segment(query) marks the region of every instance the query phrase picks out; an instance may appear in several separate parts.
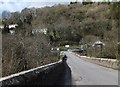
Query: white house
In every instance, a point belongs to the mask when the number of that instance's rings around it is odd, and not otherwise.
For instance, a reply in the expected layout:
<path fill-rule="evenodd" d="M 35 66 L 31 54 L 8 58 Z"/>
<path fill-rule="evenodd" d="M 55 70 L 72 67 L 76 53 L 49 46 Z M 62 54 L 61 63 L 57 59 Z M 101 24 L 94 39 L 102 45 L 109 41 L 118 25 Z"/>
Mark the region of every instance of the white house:
<path fill-rule="evenodd" d="M 19 25 L 16 24 L 11 24 L 13 25 L 9 25 L 9 29 L 13 28 L 17 28 L 15 27 Z"/>
<path fill-rule="evenodd" d="M 32 32 L 33 34 L 38 33 L 48 34 L 47 33 L 47 28 L 43 28 L 45 29 L 33 29 Z"/>
<path fill-rule="evenodd" d="M 19 25 L 16 24 L 12 24 L 8 26 L 9 28 L 9 29 L 13 28 L 17 28 L 15 27 Z M 3 29 L 4 27 L 4 25 L 0 25 L 0 29 Z"/>

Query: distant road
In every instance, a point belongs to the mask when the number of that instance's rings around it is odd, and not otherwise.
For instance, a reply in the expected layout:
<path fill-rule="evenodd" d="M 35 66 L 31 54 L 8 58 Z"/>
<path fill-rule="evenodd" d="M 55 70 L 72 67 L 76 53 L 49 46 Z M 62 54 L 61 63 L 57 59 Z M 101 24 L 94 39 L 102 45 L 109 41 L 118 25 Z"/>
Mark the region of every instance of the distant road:
<path fill-rule="evenodd" d="M 70 53 L 71 52 L 65 52 L 68 58 L 67 61 L 67 63 L 71 70 L 72 84 L 73 85 L 118 85 L 118 71 L 116 70 L 111 69 L 107 68 L 91 63 L 85 61 L 76 56 L 75 55 Z"/>

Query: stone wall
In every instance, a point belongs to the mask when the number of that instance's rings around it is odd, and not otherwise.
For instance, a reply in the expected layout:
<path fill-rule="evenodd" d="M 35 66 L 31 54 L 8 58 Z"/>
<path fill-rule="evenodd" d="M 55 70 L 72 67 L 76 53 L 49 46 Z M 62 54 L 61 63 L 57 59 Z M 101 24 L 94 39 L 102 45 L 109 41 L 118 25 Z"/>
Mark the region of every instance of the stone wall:
<path fill-rule="evenodd" d="M 17 85 L 17 87 L 21 86 L 22 85 L 30 86 L 34 85 L 32 86 L 37 85 L 55 85 L 58 79 L 59 77 L 60 79 L 61 73 L 62 75 L 64 70 L 65 64 L 61 61 L 53 63 L 43 66 L 39 67 L 26 71 L 21 72 L 16 74 L 11 75 L 0 79 L 0 83 L 2 84 L 2 87 L 12 86 L 15 85 L 13 86 Z"/>

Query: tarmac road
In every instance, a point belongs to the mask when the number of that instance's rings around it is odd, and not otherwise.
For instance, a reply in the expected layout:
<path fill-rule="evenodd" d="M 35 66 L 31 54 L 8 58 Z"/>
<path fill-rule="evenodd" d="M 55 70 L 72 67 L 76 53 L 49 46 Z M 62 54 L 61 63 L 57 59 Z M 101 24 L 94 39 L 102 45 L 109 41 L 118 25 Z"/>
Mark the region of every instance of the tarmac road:
<path fill-rule="evenodd" d="M 108 68 L 97 65 L 83 60 L 70 52 L 65 52 L 65 53 L 67 56 L 67 64 L 69 67 L 71 72 L 72 84 L 73 85 L 118 85 L 118 72 L 119 71 Z"/>

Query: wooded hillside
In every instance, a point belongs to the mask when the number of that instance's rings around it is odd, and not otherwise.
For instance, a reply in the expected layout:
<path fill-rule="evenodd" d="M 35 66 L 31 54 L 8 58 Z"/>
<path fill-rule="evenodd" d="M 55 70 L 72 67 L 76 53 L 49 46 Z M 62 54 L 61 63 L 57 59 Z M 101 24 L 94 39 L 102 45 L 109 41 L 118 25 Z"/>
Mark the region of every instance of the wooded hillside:
<path fill-rule="evenodd" d="M 32 68 L 40 65 L 43 64 L 49 63 L 48 61 L 52 62 L 58 60 L 49 58 L 51 54 L 50 53 L 50 47 L 59 46 L 63 46 L 66 44 L 74 45 L 78 45 L 80 46 L 86 44 L 90 46 L 91 47 L 87 50 L 88 56 L 103 57 L 109 58 L 113 58 L 115 59 L 120 57 L 118 57 L 119 51 L 118 44 L 119 40 L 118 37 L 120 18 L 120 4 L 119 2 L 113 3 L 108 2 L 98 3 L 79 3 L 75 2 L 77 3 L 71 3 L 67 5 L 56 5 L 51 7 L 37 8 L 26 8 L 24 9 L 20 12 L 8 13 L 10 12 L 3 12 L 3 18 L 2 23 L 3 21 L 4 29 L 2 30 L 3 36 L 3 63 L 4 67 L 3 69 L 3 73 L 5 73 L 9 72 L 8 74 L 4 74 L 6 75 L 20 71 Z M 99 40 L 105 43 L 105 46 L 102 51 L 102 55 L 101 56 L 101 52 L 97 52 L 92 48 L 92 44 L 98 40 Z M 18 24 L 18 26 L 15 30 L 15 34 L 13 35 L 10 34 L 8 27 L 9 24 Z M 32 31 L 38 29 L 47 29 L 47 34 L 33 34 Z M 19 66 L 17 65 L 21 65 L 19 68 L 15 68 Z M 13 68 L 16 71 L 12 71 Z"/>

